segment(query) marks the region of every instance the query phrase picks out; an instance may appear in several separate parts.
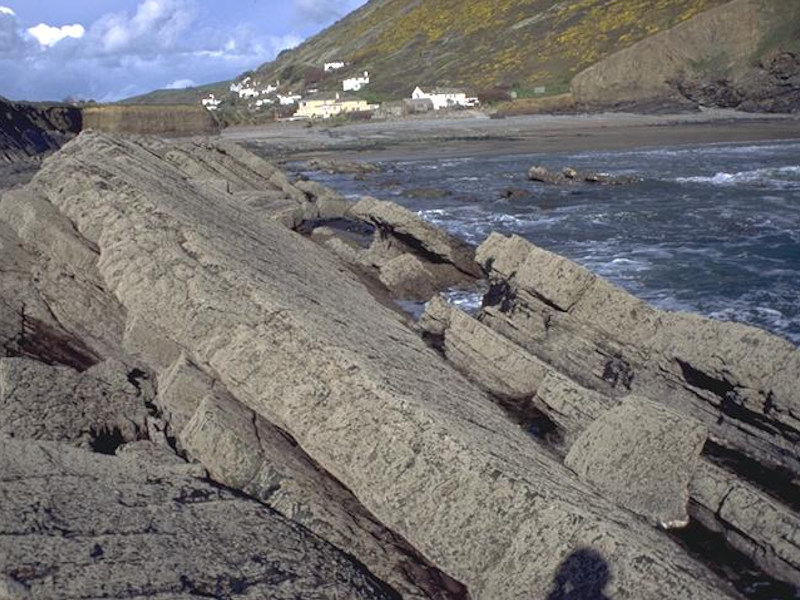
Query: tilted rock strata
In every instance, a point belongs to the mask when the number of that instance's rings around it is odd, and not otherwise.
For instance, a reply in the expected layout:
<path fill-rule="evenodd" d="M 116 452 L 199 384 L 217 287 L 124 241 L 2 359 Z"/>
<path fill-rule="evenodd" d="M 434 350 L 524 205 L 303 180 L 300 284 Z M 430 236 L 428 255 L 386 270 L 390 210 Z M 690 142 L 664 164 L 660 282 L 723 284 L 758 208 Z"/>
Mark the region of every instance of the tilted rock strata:
<path fill-rule="evenodd" d="M 126 322 L 160 331 L 170 343 L 184 350 L 202 370 L 218 379 L 239 403 L 290 435 L 316 464 L 340 481 L 377 520 L 398 533 L 442 569 L 467 585 L 474 598 L 518 598 L 549 587 L 563 561 L 579 548 L 592 547 L 603 556 L 613 574 L 604 592 L 611 597 L 666 598 L 719 598 L 729 592 L 673 544 L 575 479 L 561 464 L 539 448 L 476 388 L 444 363 L 392 311 L 376 302 L 361 282 L 336 257 L 238 199 L 235 191 L 200 184 L 203 172 L 189 174 L 163 160 L 170 146 L 86 134 L 46 163 L 29 189 L 51 202 L 99 252 L 98 265 L 103 284 L 125 308 Z M 221 148 L 214 151 L 238 180 L 269 165 L 233 156 Z"/>
<path fill-rule="evenodd" d="M 494 234 L 478 249 L 478 258 L 488 269 L 495 284 L 490 302 L 483 310 L 483 322 L 585 387 L 616 397 L 633 393 L 657 400 L 706 424 L 714 441 L 767 465 L 778 466 L 800 473 L 796 444 L 800 436 L 800 394 L 796 384 L 800 366 L 800 353 L 792 344 L 753 327 L 730 323 L 723 324 L 691 314 L 662 312 L 596 276 L 584 268 L 519 238 Z"/>
<path fill-rule="evenodd" d="M 257 503 L 188 475 L 181 465 L 91 454 L 62 444 L 13 440 L 0 436 L 0 597 L 12 599 L 56 598 L 63 599 L 96 598 L 190 598 L 200 596 L 223 598 L 317 599 L 350 598 L 368 600 L 397 599 L 397 593 L 378 581 L 360 564 L 305 529 Z"/>
<path fill-rule="evenodd" d="M 620 357 L 610 361 L 611 367 L 594 375 L 582 372 L 562 357 L 581 358 L 585 341 L 580 334 L 586 335 L 593 325 L 583 328 L 573 325 L 573 333 L 567 340 L 573 344 L 555 353 L 545 344 L 547 331 L 541 328 L 541 321 L 533 319 L 521 303 L 534 296 L 522 293 L 516 286 L 517 265 L 511 268 L 514 277 L 502 278 L 495 270 L 493 286 L 485 300 L 488 304 L 476 319 L 437 297 L 429 303 L 420 323 L 428 339 L 456 368 L 514 412 L 536 409 L 548 417 L 558 429 L 547 438 L 553 450 L 563 457 L 591 424 L 619 406 L 628 396 L 624 384 L 627 372 Z M 747 474 L 737 476 L 704 458 L 694 471 L 687 466 L 683 476 L 691 476 L 689 512 L 710 530 L 719 532 L 735 547 L 776 578 L 800 585 L 800 545 L 794 540 L 800 528 L 800 516 L 789 506 L 747 481 Z M 565 273 L 589 274 L 567 260 L 539 250 L 524 240 L 498 237 L 487 241 L 487 246 L 496 248 L 504 246 L 514 257 L 529 252 L 537 257 L 539 301 L 550 306 L 573 304 L 574 298 L 562 284 L 571 280 Z M 599 391 L 587 388 L 562 372 L 560 366 L 570 366 L 572 374 L 591 383 L 593 377 L 604 376 Z M 610 304 L 625 306 L 630 300 L 623 291 L 605 284 L 601 289 L 618 295 Z M 634 335 L 635 329 L 622 321 L 616 321 L 618 334 Z M 661 470 L 656 463 L 652 471 L 654 493 L 658 486 Z M 713 327 L 738 331 L 737 325 L 714 323 Z M 512 321 L 513 327 L 493 316 L 494 310 Z M 638 431 L 641 416 L 633 416 L 627 419 Z M 498 260 L 492 261 L 490 266 L 507 264 L 498 250 Z M 610 383 L 624 381 L 621 390 Z M 609 319 L 615 315 L 610 308 L 605 314 Z M 481 247 L 479 257 L 488 249 Z M 778 340 L 777 349 L 785 348 Z M 793 376 L 778 372 L 778 376 Z"/>

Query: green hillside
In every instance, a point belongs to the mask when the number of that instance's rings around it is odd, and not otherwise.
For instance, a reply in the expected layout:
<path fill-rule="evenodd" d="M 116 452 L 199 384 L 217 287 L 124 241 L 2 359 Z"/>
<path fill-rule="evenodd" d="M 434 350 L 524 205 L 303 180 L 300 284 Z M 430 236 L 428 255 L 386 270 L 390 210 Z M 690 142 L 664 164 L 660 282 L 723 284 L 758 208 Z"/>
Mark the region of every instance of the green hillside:
<path fill-rule="evenodd" d="M 543 85 L 547 94 L 564 92 L 575 74 L 613 53 L 656 33 L 666 30 L 708 9 L 724 4 L 725 0 L 417 0 L 374 0 L 292 51 L 285 52 L 275 61 L 264 65 L 256 71 L 263 80 L 277 79 L 298 89 L 317 87 L 331 89 L 340 85 L 341 78 L 369 70 L 373 80 L 368 90 L 378 98 L 407 96 L 417 84 L 467 87 L 473 92 L 485 91 L 498 86 L 512 87 L 524 97 Z M 323 62 L 342 59 L 350 64 L 346 69 L 322 76 L 320 69 Z"/>
<path fill-rule="evenodd" d="M 213 93 L 219 97 L 227 93 L 231 81 L 225 81 L 181 89 L 166 89 L 158 90 L 142 95 L 125 99 L 118 104 L 163 105 L 199 104 L 201 99 L 206 97 L 209 93 Z"/>

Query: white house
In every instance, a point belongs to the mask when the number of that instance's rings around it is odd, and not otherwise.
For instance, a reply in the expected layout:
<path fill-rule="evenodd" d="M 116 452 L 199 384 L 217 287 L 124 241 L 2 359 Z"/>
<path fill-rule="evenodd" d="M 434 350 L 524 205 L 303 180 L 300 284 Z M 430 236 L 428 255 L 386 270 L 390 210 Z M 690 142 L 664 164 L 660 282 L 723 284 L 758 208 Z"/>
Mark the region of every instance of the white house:
<path fill-rule="evenodd" d="M 261 83 L 248 76 L 239 82 L 235 82 L 230 85 L 230 92 L 237 94 L 241 98 L 257 98 L 262 95 L 268 95 L 277 91 L 280 84 L 278 81 L 275 85 L 268 84 L 266 88 L 260 89 Z"/>
<path fill-rule="evenodd" d="M 329 62 L 324 64 L 324 72 L 328 72 L 340 69 L 345 67 L 345 63 L 341 61 L 335 61 L 333 62 Z"/>
<path fill-rule="evenodd" d="M 206 109 L 210 111 L 216 111 L 223 100 L 217 99 L 212 92 L 208 97 L 202 99 L 201 102 Z"/>
<path fill-rule="evenodd" d="M 478 103 L 478 98 L 467 97 L 466 93 L 462 90 L 451 88 L 433 88 L 425 92 L 419 85 L 412 93 L 412 99 L 417 100 L 430 100 L 433 104 L 435 110 L 451 108 L 458 106 L 467 107 L 475 107 Z"/>
<path fill-rule="evenodd" d="M 365 71 L 362 77 L 356 77 L 343 80 L 343 91 L 358 91 L 370 83 L 369 73 Z"/>
<path fill-rule="evenodd" d="M 298 94 L 292 94 L 291 92 L 287 95 L 278 94 L 277 97 L 280 104 L 285 106 L 294 104 L 298 102 L 302 99 L 302 96 Z"/>

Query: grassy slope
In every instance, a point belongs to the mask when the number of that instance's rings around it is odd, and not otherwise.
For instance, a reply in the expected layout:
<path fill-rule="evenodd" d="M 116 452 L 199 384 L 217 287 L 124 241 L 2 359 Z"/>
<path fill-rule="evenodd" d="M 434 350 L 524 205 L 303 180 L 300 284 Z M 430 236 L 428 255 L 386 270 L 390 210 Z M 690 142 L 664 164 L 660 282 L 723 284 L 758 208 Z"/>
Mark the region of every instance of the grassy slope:
<path fill-rule="evenodd" d="M 466 86 L 475 93 L 499 85 L 510 85 L 525 95 L 537 86 L 548 86 L 548 93 L 564 92 L 575 74 L 606 56 L 654 33 L 667 29 L 725 1 L 721 0 L 414 0 L 373 0 L 366 5 L 294 50 L 283 54 L 274 62 L 261 66 L 258 72 L 265 80 L 277 79 L 299 87 L 309 69 L 319 67 L 325 60 L 342 59 L 352 64 L 346 69 L 326 78 L 314 87 L 335 88 L 343 77 L 370 69 L 373 82 L 369 89 L 377 95 L 407 96 L 416 84 Z"/>
<path fill-rule="evenodd" d="M 229 80 L 195 87 L 175 90 L 158 90 L 142 95 L 121 100 L 118 104 L 153 105 L 168 105 L 191 104 L 199 104 L 200 100 L 205 97 L 210 93 L 215 93 L 218 97 L 224 95 L 228 90 L 230 84 Z"/>

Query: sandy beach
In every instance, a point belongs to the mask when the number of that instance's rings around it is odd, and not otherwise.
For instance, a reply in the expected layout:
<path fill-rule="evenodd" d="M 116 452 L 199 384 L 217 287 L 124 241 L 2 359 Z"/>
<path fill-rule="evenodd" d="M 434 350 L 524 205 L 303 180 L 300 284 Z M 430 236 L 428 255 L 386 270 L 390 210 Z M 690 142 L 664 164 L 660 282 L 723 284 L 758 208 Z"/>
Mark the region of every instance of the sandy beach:
<path fill-rule="evenodd" d="M 357 123 L 336 126 L 318 125 L 310 126 L 306 123 L 279 123 L 257 127 L 234 127 L 222 132 L 224 138 L 245 144 L 265 155 L 301 159 L 335 152 L 337 158 L 385 161 L 432 157 L 489 156 L 536 153 L 550 153 L 701 144 L 770 141 L 800 139 L 800 115 L 772 115 L 743 113 L 725 110 L 710 110 L 695 113 L 656 115 L 613 113 L 578 115 L 532 115 L 493 119 L 481 113 L 472 112 L 457 114 L 452 117 Z"/>

